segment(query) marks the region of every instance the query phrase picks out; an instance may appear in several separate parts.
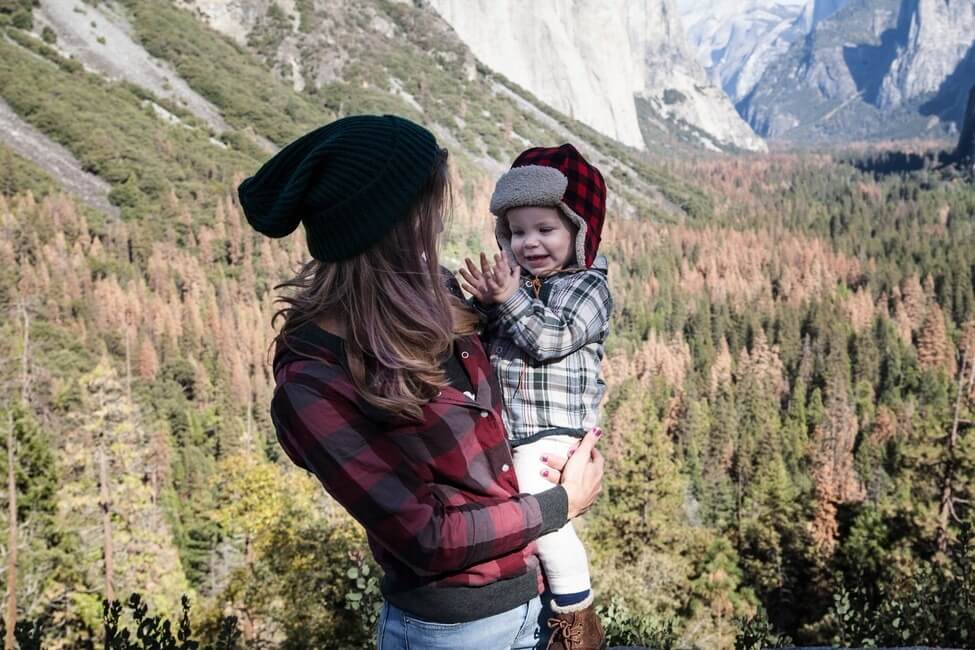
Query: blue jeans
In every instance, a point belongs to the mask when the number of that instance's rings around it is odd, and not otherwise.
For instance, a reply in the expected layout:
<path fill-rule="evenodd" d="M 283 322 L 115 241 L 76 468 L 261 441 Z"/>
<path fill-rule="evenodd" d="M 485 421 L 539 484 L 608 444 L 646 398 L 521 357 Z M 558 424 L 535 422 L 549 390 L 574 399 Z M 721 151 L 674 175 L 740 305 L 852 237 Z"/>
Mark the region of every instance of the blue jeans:
<path fill-rule="evenodd" d="M 377 626 L 377 650 L 496 650 L 532 650 L 543 647 L 546 640 L 541 624 L 542 606 L 540 598 L 536 597 L 523 605 L 496 615 L 464 623 L 436 623 L 419 619 L 387 602 L 382 607 Z"/>

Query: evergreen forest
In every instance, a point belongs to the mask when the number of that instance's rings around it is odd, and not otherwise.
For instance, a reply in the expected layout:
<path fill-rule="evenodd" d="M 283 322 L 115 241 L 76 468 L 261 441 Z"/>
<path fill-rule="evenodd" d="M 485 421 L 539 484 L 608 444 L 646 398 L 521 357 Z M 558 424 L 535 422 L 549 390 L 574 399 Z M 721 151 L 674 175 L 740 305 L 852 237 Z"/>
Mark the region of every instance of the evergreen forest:
<path fill-rule="evenodd" d="M 615 310 L 603 368 L 609 391 L 602 415 L 607 472 L 600 501 L 578 526 L 590 553 L 599 607 L 612 644 L 668 648 L 751 648 L 802 645 L 975 647 L 975 175 L 938 154 L 953 142 L 886 142 L 815 151 L 779 151 L 762 155 L 693 153 L 675 139 L 664 156 L 627 149 L 553 109 L 480 65 L 422 3 L 295 0 L 293 16 L 271 1 L 241 43 L 217 31 L 180 3 L 134 0 L 77 2 L 78 21 L 124 20 L 135 43 L 166 65 L 221 114 L 221 129 L 153 89 L 106 75 L 65 52 L 58 33 L 37 18 L 43 0 L 0 0 L 0 98 L 11 111 L 106 184 L 107 209 L 68 191 L 52 171 L 0 140 L 0 569 L 11 638 L 25 648 L 369 648 L 380 602 L 378 572 L 358 525 L 280 451 L 267 410 L 274 387 L 269 355 L 277 284 L 291 277 L 307 255 L 302 233 L 272 242 L 249 229 L 234 195 L 237 184 L 292 138 L 344 114 L 393 112 L 429 125 L 451 153 L 452 198 L 440 261 L 456 270 L 465 256 L 495 249 L 488 203 L 495 179 L 525 146 L 573 142 L 603 169 L 611 199 L 600 251 L 608 257 Z M 305 54 L 304 89 L 273 46 L 285 37 Z M 320 48 L 326 36 L 341 67 L 327 76 Z"/>

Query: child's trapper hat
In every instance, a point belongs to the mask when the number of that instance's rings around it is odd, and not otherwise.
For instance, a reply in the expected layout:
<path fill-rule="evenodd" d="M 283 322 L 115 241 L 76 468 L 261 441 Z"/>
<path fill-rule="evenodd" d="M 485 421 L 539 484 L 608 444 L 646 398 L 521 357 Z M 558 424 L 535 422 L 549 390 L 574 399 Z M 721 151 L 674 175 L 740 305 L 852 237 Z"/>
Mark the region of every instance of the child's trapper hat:
<path fill-rule="evenodd" d="M 592 165 L 569 143 L 556 147 L 539 147 L 526 150 L 517 157 L 512 166 L 498 181 L 490 202 L 490 210 L 496 217 L 496 236 L 502 249 L 511 254 L 511 234 L 505 214 L 511 208 L 533 206 L 558 208 L 578 229 L 575 245 L 576 262 L 589 268 L 595 260 L 605 217 L 606 187 L 600 171 Z"/>

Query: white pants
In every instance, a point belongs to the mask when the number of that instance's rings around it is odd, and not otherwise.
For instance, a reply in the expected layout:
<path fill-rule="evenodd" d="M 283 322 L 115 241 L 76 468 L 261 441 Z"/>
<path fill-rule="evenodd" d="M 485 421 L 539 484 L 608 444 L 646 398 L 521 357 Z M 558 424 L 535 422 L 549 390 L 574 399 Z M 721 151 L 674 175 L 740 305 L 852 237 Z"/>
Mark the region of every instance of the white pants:
<path fill-rule="evenodd" d="M 569 521 L 565 526 L 538 539 L 537 546 L 549 589 L 554 594 L 572 594 L 592 589 L 586 552 L 572 525 Z M 548 466 L 539 459 L 543 455 L 555 455 L 567 458 L 569 449 L 579 442 L 578 438 L 566 435 L 553 435 L 514 448 L 514 466 L 521 491 L 534 494 L 553 488 L 553 484 L 540 474 Z"/>

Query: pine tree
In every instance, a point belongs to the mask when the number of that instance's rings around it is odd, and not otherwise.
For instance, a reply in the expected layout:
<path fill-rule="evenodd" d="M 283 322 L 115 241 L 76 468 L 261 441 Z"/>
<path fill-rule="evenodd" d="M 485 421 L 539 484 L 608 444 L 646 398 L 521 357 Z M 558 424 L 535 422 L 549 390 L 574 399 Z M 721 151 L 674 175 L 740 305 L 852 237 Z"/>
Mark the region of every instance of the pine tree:
<path fill-rule="evenodd" d="M 975 401 L 971 397 L 975 383 L 975 350 L 966 350 L 956 382 L 956 392 L 950 428 L 943 442 L 943 457 L 940 475 L 940 500 L 938 513 L 937 542 L 938 551 L 943 554 L 947 552 L 954 525 L 962 522 L 963 511 L 968 510 L 975 491 L 971 478 L 975 469 L 975 444 L 971 439 L 970 431 L 975 425 Z"/>
<path fill-rule="evenodd" d="M 9 430 L 0 442 L 0 476 L 13 478 L 17 532 L 17 562 L 19 607 L 29 620 L 40 615 L 45 607 L 43 599 L 64 594 L 75 586 L 76 575 L 75 561 L 71 539 L 60 523 L 57 512 L 58 505 L 56 495 L 59 478 L 59 473 L 52 441 L 23 403 L 18 403 L 4 411 L 0 411 L 0 416 Z M 5 529 L 13 523 L 9 512 L 4 512 Z M 8 462 L 16 448 L 16 463 L 11 467 Z"/>
<path fill-rule="evenodd" d="M 817 424 L 813 434 L 812 471 L 814 483 L 814 510 L 811 530 L 817 546 L 825 558 L 831 557 L 838 539 L 837 504 L 859 501 L 864 498 L 862 484 L 855 470 L 853 453 L 858 427 L 857 419 L 852 407 L 849 383 L 850 371 L 848 357 L 840 335 L 834 335 L 827 362 L 826 394 L 824 419 Z"/>
<path fill-rule="evenodd" d="M 806 476 L 808 436 L 808 420 L 806 410 L 806 385 L 800 376 L 792 387 L 783 424 L 783 456 L 788 472 L 798 480 Z"/>
<path fill-rule="evenodd" d="M 617 447 L 606 452 L 615 470 L 607 475 L 604 490 L 607 498 L 602 500 L 596 521 L 592 522 L 593 534 L 607 550 L 617 552 L 621 559 L 635 559 L 648 547 L 659 547 L 673 532 L 672 524 L 683 503 L 684 482 L 677 470 L 669 434 L 662 426 L 670 389 L 661 381 L 653 385 L 649 395 L 634 391 L 635 385 L 625 386 L 611 407 L 607 430 L 618 432 L 621 438 Z"/>
<path fill-rule="evenodd" d="M 106 587 L 106 563 L 112 562 L 111 586 L 121 598 L 132 592 L 145 593 L 152 604 L 163 611 L 176 611 L 181 593 L 189 591 L 167 519 L 161 507 L 155 504 L 153 489 L 146 477 L 151 449 L 137 409 L 126 397 L 124 387 L 107 359 L 103 359 L 96 367 L 80 378 L 83 409 L 75 415 L 75 428 L 65 438 L 61 455 L 64 468 L 57 495 L 62 519 L 72 528 L 83 531 L 77 553 L 87 587 L 103 594 Z"/>
<path fill-rule="evenodd" d="M 954 348 L 947 335 L 944 313 L 938 305 L 932 305 L 929 309 L 920 330 L 917 343 L 918 357 L 918 362 L 921 368 L 926 370 L 941 369 L 950 377 L 954 376 L 956 371 L 955 354 Z"/>

